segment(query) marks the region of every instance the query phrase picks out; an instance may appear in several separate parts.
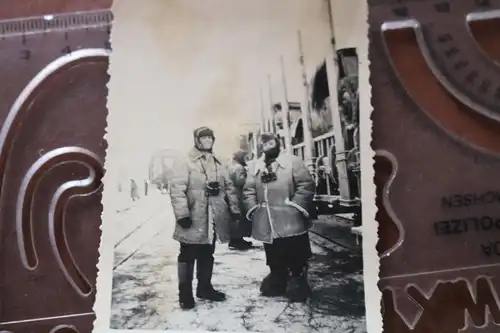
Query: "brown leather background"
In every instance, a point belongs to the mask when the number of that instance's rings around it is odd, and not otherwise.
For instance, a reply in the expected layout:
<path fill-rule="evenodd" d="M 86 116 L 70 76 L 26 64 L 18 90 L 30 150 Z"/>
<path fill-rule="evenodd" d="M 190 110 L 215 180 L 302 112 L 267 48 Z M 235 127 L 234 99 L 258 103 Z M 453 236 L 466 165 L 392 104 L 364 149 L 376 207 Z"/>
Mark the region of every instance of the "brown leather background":
<path fill-rule="evenodd" d="M 22 17 L 42 15 L 50 13 L 56 13 L 103 9 L 111 7 L 112 0 L 25 0 L 21 1 L 11 0 L 0 1 L 0 18 L 2 19 Z"/>
<path fill-rule="evenodd" d="M 74 291 L 63 276 L 52 252 L 49 241 L 47 223 L 48 204 L 57 187 L 66 181 L 87 178 L 88 170 L 77 165 L 59 166 L 47 173 L 35 194 L 29 191 L 27 199 L 35 200 L 34 210 L 36 217 L 33 226 L 34 241 L 39 260 L 37 270 L 30 271 L 21 265 L 15 227 L 15 204 L 22 177 L 35 160 L 52 149 L 70 146 L 83 147 L 97 154 L 102 161 L 104 157 L 106 145 L 103 139 L 106 114 L 103 109 L 106 100 L 107 60 L 80 63 L 51 79 L 48 84 L 52 89 L 42 89 L 33 106 L 28 106 L 29 112 L 20 124 L 15 125 L 16 136 L 12 144 L 12 151 L 7 160 L 6 177 L 2 191 L 2 208 L 0 212 L 0 268 L 5 271 L 0 272 L 0 322 L 12 322 L 0 326 L 0 332 L 22 333 L 26 332 L 47 333 L 79 333 L 90 332 L 95 317 L 91 314 L 95 291 L 92 287 L 88 296 L 83 297 Z M 67 207 L 67 220 L 64 227 L 70 252 L 86 279 L 93 285 L 96 277 L 96 263 L 100 233 L 99 228 L 101 210 L 100 195 L 96 194 L 71 200 Z M 56 38 L 39 40 L 28 38 L 26 47 L 37 55 L 25 63 L 19 57 L 20 38 L 13 38 L 4 42 L 0 51 L 3 95 L 12 96 L 12 100 L 0 99 L 0 123 L 3 123 L 14 98 L 37 73 L 42 68 L 61 55 L 61 41 Z M 109 8 L 111 1 L 81 0 L 76 1 L 58 0 L 0 1 L 0 19 L 34 16 L 60 12 L 67 12 Z M 66 44 L 72 47 L 103 47 L 107 36 L 106 31 L 73 32 Z M 88 315 L 31 322 L 22 322 L 27 319 L 69 315 L 83 313 Z M 90 289 L 73 269 L 71 273 L 86 292 Z M 0 162 L 7 157 L 0 154 Z M 61 233 L 55 237 L 62 241 Z M 55 43 L 44 48 L 45 43 Z M 10 46 L 16 50 L 9 53 Z M 63 232 L 60 228 L 55 232 Z"/>
<path fill-rule="evenodd" d="M 498 153 L 499 123 L 487 119 L 452 97 L 450 93 L 430 70 L 430 64 L 434 63 L 441 75 L 444 68 L 462 59 L 470 61 L 463 76 L 475 69 L 488 68 L 490 76 L 498 76 L 498 68 L 491 64 L 498 60 L 498 35 L 493 35 L 499 24 L 498 20 L 471 24 L 469 33 L 465 19 L 467 13 L 480 11 L 473 1 L 407 1 L 371 0 L 370 23 L 371 27 L 370 56 L 374 135 L 373 148 L 387 150 L 395 155 L 398 166 L 394 181 L 389 191 L 390 202 L 405 231 L 404 243 L 399 249 L 381 261 L 379 286 L 384 289 L 384 325 L 387 332 L 434 332 L 457 333 L 465 324 L 465 309 L 469 312 L 476 326 L 487 325 L 485 303 L 489 302 L 492 318 L 488 318 L 490 326 L 485 328 L 471 327 L 463 332 L 499 332 L 500 327 L 493 324 L 500 321 L 496 294 L 499 284 L 498 256 L 488 256 L 481 253 L 481 245 L 499 238 L 498 229 L 482 233 L 462 233 L 445 237 L 435 237 L 431 227 L 432 221 L 480 215 L 498 216 L 498 204 L 446 210 L 439 205 L 441 197 L 465 192 L 480 193 L 498 187 L 499 160 L 470 147 L 474 145 Z M 385 250 L 396 242 L 396 229 L 379 197 L 377 220 L 381 223 L 379 248 Z M 412 17 L 424 27 L 424 42 L 419 46 L 413 29 L 401 29 L 383 34 L 381 27 L 384 22 L 401 21 Z M 385 160 L 377 159 L 376 178 L 379 195 L 393 168 Z M 402 320 L 397 310 L 411 316 L 423 311 L 413 331 Z M 456 78 L 461 74 L 442 75 L 456 87 L 469 90 L 472 85 Z M 452 2 L 452 10 L 445 15 L 436 12 L 435 5 Z M 458 57 L 442 60 L 453 45 L 460 51 Z M 446 44 L 438 41 L 446 32 L 453 36 L 453 42 Z M 399 6 L 411 12 L 406 16 L 394 14 L 394 8 Z M 487 95 L 475 91 L 474 97 L 478 97 L 483 106 Z M 487 76 L 479 73 L 475 88 Z M 431 50 L 427 62 L 423 56 L 423 50 Z M 491 9 L 498 8 L 499 2 L 491 1 Z M 476 269 L 458 270 L 473 265 Z M 392 297 L 397 300 L 396 309 Z"/>
<path fill-rule="evenodd" d="M 464 296 L 468 292 L 463 283 L 452 284 L 452 283 L 441 285 L 428 303 L 415 333 L 456 333 L 463 323 L 464 309 L 470 306 L 470 298 Z M 19 308 L 1 309 L 2 303 L 0 301 L 0 312 L 16 314 L 20 317 L 30 317 L 29 312 L 36 316 L 50 316 L 59 314 L 63 312 L 82 312 L 91 311 L 90 302 L 86 303 L 83 307 L 79 305 L 72 306 L 72 301 L 70 296 L 61 295 L 58 285 L 58 281 L 44 281 L 44 276 L 34 277 L 29 281 L 22 280 L 12 281 L 12 285 L 3 287 L 4 292 L 23 294 L 28 289 L 43 285 L 46 291 L 38 293 L 38 299 L 33 299 L 29 306 L 24 303 L 19 303 Z M 109 8 L 111 0 L 15 0 L 7 1 L 0 1 L 0 19 L 31 16 L 50 13 Z M 397 313 L 390 311 L 385 311 L 385 325 L 387 333 L 401 333 L 409 331 L 401 321 Z M 28 332 L 48 332 L 56 325 L 65 324 L 64 320 L 56 323 L 31 323 L 15 327 L 13 333 Z M 91 271 L 96 259 L 95 243 L 90 244 L 78 244 L 78 246 L 90 248 L 88 252 L 79 251 L 89 256 L 86 260 L 83 256 L 77 261 L 89 263 L 87 269 Z M 92 326 L 93 317 L 86 316 L 79 319 L 72 319 L 71 324 L 76 326 L 81 333 L 88 332 Z M 99 138 L 89 138 L 93 143 L 89 145 L 102 153 L 102 148 L 99 143 Z M 62 327 L 58 332 L 76 332 L 68 327 Z M 384 172 L 379 172 L 378 183 L 383 184 Z M 71 75 L 75 76 L 86 69 L 74 71 Z M 384 169 L 382 165 L 378 165 L 379 171 Z M 390 302 L 386 299 L 386 310 Z M 93 198 L 92 205 L 99 199 Z M 4 250 L 8 244 L 1 244 Z M 417 256 L 418 256 L 418 249 L 414 249 Z M 383 232 L 391 233 L 391 229 Z M 14 246 L 13 239 L 10 246 Z M 80 301 L 75 299 L 75 304 Z M 14 320 L 16 315 L 12 315 Z"/>

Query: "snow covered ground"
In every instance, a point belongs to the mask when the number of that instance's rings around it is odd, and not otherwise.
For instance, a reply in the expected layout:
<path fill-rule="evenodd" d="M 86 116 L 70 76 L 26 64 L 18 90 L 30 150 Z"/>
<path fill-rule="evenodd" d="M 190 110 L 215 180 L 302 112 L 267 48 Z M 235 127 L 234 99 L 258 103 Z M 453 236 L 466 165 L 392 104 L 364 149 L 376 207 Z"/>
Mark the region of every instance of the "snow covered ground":
<path fill-rule="evenodd" d="M 118 329 L 188 330 L 258 332 L 279 333 L 283 332 L 354 333 L 366 332 L 363 298 L 362 262 L 360 257 L 331 244 L 313 245 L 314 255 L 309 272 L 313 295 L 308 304 L 288 304 L 285 298 L 266 298 L 259 295 L 259 286 L 262 279 L 268 272 L 262 245 L 255 242 L 256 248 L 245 252 L 231 251 L 226 244 L 217 244 L 213 283 L 215 287 L 227 293 L 227 302 L 217 303 L 198 301 L 195 310 L 183 311 L 178 307 L 176 262 L 179 244 L 172 240 L 174 221 L 168 196 L 152 190 L 149 195 L 135 202 L 131 209 L 117 211 L 115 223 L 120 224 L 116 238 L 111 328 Z"/>

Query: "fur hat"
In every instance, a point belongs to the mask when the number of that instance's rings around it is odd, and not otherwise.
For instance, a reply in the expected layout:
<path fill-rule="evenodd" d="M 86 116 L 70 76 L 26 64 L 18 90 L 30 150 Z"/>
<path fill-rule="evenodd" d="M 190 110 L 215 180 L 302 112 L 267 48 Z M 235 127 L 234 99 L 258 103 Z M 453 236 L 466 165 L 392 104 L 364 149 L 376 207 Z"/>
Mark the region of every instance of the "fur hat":
<path fill-rule="evenodd" d="M 269 132 L 265 132 L 261 134 L 260 139 L 261 142 L 264 143 L 274 140 L 278 141 L 279 143 L 279 138 L 276 134 Z"/>
<path fill-rule="evenodd" d="M 202 147 L 200 140 L 201 137 L 211 137 L 215 142 L 215 138 L 213 130 L 205 126 L 198 128 L 194 130 L 193 134 L 194 138 L 194 144 L 197 149 L 201 151 L 208 152 L 212 153 L 212 148 L 206 149 Z"/>
<path fill-rule="evenodd" d="M 233 160 L 244 166 L 246 165 L 245 157 L 247 154 L 247 152 L 241 149 L 237 151 L 233 154 Z"/>
<path fill-rule="evenodd" d="M 204 126 L 202 127 L 200 127 L 194 130 L 194 138 L 197 139 L 201 138 L 202 137 L 212 137 L 212 139 L 216 139 L 215 138 L 213 130 L 208 127 Z"/>

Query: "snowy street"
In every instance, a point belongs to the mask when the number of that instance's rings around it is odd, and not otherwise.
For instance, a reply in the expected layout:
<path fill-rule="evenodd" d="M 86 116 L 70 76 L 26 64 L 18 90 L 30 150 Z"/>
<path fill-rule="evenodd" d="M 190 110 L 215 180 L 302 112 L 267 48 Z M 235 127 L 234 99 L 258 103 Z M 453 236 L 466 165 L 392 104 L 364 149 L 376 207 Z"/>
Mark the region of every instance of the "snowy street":
<path fill-rule="evenodd" d="M 214 287 L 227 293 L 228 301 L 221 303 L 198 302 L 194 310 L 182 311 L 178 304 L 177 273 L 176 262 L 180 245 L 171 238 L 175 224 L 168 195 L 162 195 L 152 188 L 148 196 L 141 196 L 140 200 L 131 203 L 130 209 L 117 209 L 115 223 L 116 236 L 111 329 L 149 329 L 164 330 L 168 329 L 240 332 L 267 332 L 271 333 L 292 332 L 306 333 L 310 332 L 327 333 L 335 332 L 366 333 L 362 265 L 362 257 L 358 254 L 354 254 L 337 245 L 316 242 L 316 237 L 312 237 L 314 254 L 309 271 L 309 280 L 314 294 L 308 304 L 288 304 L 286 298 L 267 298 L 259 295 L 260 282 L 268 273 L 262 245 L 254 241 L 255 248 L 244 252 L 229 250 L 227 244 L 217 244 L 213 281 Z"/>

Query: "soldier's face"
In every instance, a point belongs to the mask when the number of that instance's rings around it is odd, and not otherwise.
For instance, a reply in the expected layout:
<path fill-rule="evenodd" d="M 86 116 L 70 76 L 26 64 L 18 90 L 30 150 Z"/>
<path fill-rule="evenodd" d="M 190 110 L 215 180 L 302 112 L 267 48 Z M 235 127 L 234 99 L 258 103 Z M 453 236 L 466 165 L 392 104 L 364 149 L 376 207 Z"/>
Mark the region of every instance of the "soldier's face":
<path fill-rule="evenodd" d="M 275 148 L 277 144 L 275 140 L 271 140 L 264 143 L 263 144 L 263 148 L 264 152 L 270 151 Z"/>
<path fill-rule="evenodd" d="M 204 137 L 200 137 L 200 143 L 203 149 L 211 149 L 214 141 L 212 137 L 206 136 Z"/>
<path fill-rule="evenodd" d="M 348 92 L 344 92 L 342 97 L 343 97 L 344 104 L 345 103 L 349 102 L 351 101 L 351 97 L 349 93 Z"/>

